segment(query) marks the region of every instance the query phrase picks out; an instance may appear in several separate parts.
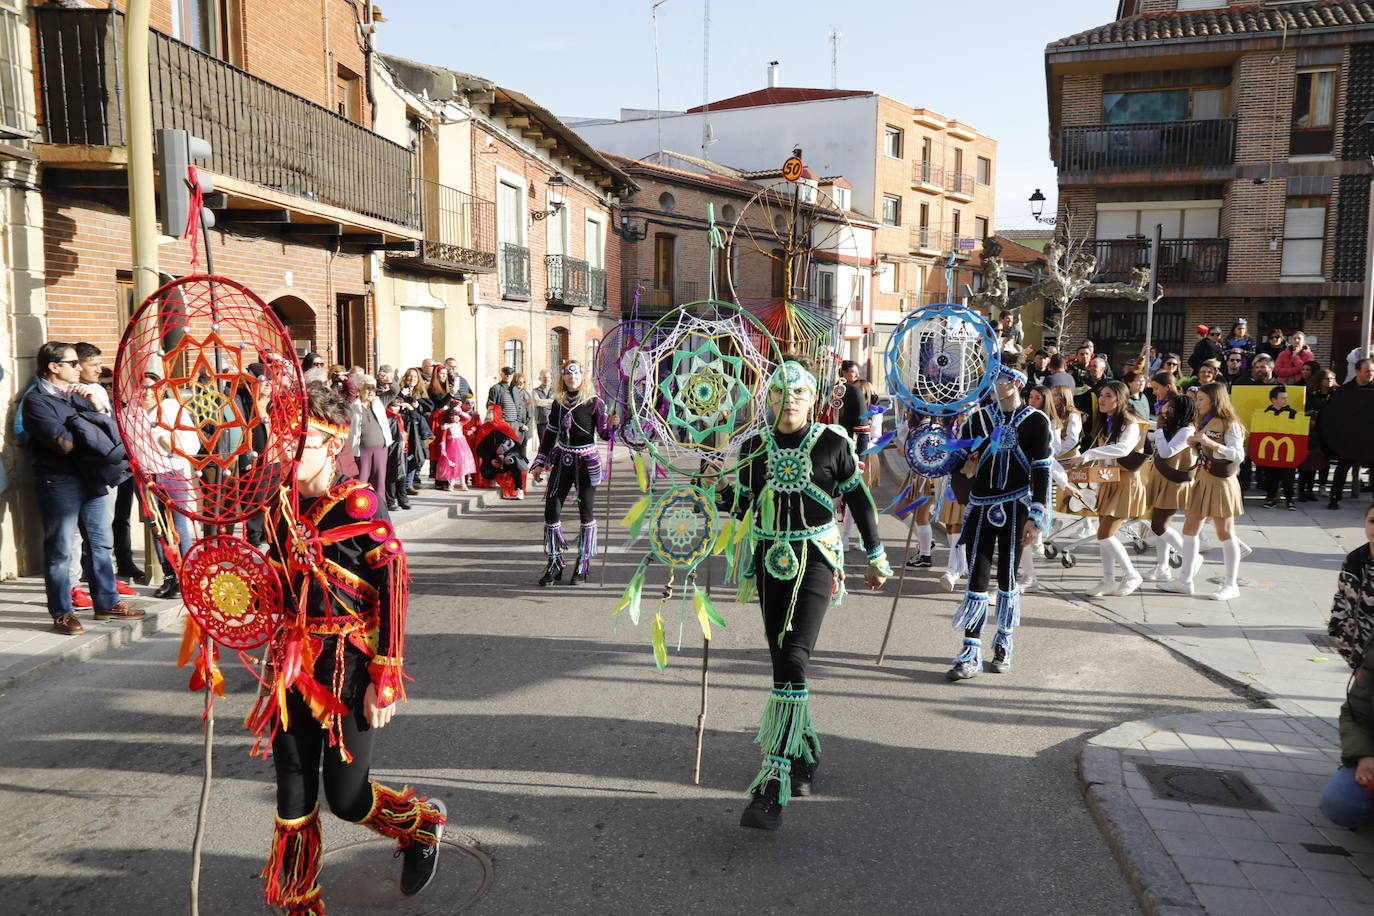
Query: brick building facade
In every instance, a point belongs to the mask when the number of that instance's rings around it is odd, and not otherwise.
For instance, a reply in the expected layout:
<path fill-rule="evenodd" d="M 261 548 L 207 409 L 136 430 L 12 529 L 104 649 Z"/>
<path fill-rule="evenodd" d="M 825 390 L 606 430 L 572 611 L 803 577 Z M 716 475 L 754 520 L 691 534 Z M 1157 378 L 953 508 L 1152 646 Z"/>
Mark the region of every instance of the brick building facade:
<path fill-rule="evenodd" d="M 1358 344 L 1373 129 L 1355 130 L 1374 102 L 1374 55 L 1374 23 L 1363 4 L 1337 0 L 1284 4 L 1271 7 L 1181 0 L 1122 0 L 1115 22 L 1054 42 L 1046 49 L 1052 152 L 1059 171 L 1058 230 L 1093 250 L 1102 262 L 1098 280 L 1125 280 L 1132 268 L 1148 263 L 1148 239 L 1157 223 L 1164 225 L 1160 280 L 1166 297 L 1157 305 L 1153 342 L 1171 350 L 1191 349 L 1195 324 L 1220 324 L 1227 333 L 1238 318 L 1246 318 L 1256 339 L 1271 328 L 1306 331 L 1323 366 L 1334 364 L 1343 379 L 1345 354 Z M 1087 336 L 1118 360 L 1137 350 L 1144 338 L 1144 306 L 1104 300 L 1077 303 L 1069 315 L 1070 345 Z"/>

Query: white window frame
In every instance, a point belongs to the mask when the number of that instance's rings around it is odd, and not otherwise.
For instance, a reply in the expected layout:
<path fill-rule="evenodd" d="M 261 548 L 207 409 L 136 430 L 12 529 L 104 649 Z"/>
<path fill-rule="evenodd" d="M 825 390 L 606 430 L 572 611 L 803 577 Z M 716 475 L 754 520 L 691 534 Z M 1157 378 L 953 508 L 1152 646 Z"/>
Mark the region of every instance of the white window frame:
<path fill-rule="evenodd" d="M 880 214 L 882 225 L 890 227 L 900 227 L 902 224 L 902 197 L 898 195 L 882 194 L 882 210 Z M 896 202 L 895 213 L 895 221 L 889 223 L 887 213 L 887 204 L 889 200 Z"/>
<path fill-rule="evenodd" d="M 33 138 L 35 131 L 33 104 L 33 88 L 29 75 L 31 69 L 29 33 L 25 25 L 25 5 L 17 0 L 0 0 L 0 54 L 0 136 L 24 139 Z"/>
<path fill-rule="evenodd" d="M 889 158 L 900 160 L 904 159 L 905 135 L 905 131 L 901 128 L 885 123 L 884 128 L 883 146 L 884 154 Z M 895 156 L 889 149 L 889 141 L 894 136 L 896 137 L 898 150 Z"/>
<path fill-rule="evenodd" d="M 514 244 L 528 248 L 527 233 L 528 214 L 526 208 L 527 183 L 523 176 L 500 167 L 496 167 L 497 201 L 497 242 Z M 517 228 L 518 238 L 513 239 L 502 236 L 504 222 L 500 208 L 501 196 L 499 187 L 501 183 L 517 189 L 520 205 L 511 224 Z"/>
<path fill-rule="evenodd" d="M 605 253 L 607 222 L 604 216 L 587 210 L 584 222 L 588 224 L 595 224 L 598 228 L 598 234 L 600 242 L 599 251 L 593 251 L 589 244 L 590 234 L 586 232 L 584 226 L 584 257 L 590 267 L 598 269 L 605 269 Z"/>

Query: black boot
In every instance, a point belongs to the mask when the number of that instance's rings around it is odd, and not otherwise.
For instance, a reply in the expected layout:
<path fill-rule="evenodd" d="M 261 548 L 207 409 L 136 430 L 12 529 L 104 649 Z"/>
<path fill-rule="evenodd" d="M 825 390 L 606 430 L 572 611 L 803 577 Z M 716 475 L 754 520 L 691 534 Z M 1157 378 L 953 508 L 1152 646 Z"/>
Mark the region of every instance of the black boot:
<path fill-rule="evenodd" d="M 819 767 L 819 759 L 808 762 L 805 757 L 792 758 L 791 778 L 792 782 L 792 793 L 794 797 L 813 795 L 813 783 L 815 774 Z"/>
<path fill-rule="evenodd" d="M 165 573 L 164 582 L 154 591 L 154 597 L 160 599 L 166 599 L 179 597 L 181 593 L 178 580 L 175 573 Z"/>
<path fill-rule="evenodd" d="M 547 586 L 561 581 L 563 567 L 551 559 L 539 581 L 539 586 Z"/>
<path fill-rule="evenodd" d="M 780 826 L 783 805 L 779 802 L 780 784 L 776 779 L 770 779 L 759 789 L 755 791 L 753 797 L 741 816 L 740 826 L 769 830 L 777 830 Z"/>
<path fill-rule="evenodd" d="M 116 575 L 140 583 L 144 581 L 146 577 L 146 572 L 131 559 L 117 563 Z"/>
<path fill-rule="evenodd" d="M 569 583 L 572 587 L 578 585 L 586 579 L 586 576 L 580 573 L 575 570 L 570 577 Z"/>
<path fill-rule="evenodd" d="M 1011 670 L 1010 654 L 1006 650 L 1001 647 L 995 647 L 994 656 L 989 665 L 989 670 L 994 673 L 1006 673 Z"/>

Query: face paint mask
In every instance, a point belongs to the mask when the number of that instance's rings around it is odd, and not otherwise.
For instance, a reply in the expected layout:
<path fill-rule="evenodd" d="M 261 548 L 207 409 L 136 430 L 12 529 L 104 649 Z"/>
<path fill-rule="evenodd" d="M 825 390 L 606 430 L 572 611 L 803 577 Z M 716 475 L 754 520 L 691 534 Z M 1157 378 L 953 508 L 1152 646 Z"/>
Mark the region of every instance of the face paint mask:
<path fill-rule="evenodd" d="M 580 365 L 574 364 L 564 368 L 563 373 L 566 389 L 570 391 L 575 391 L 580 389 L 583 377 L 583 371 Z"/>
<path fill-rule="evenodd" d="M 770 401 L 776 401 L 779 410 L 784 405 L 789 397 L 812 400 L 816 399 L 817 385 L 815 377 L 798 363 L 789 361 L 780 365 L 774 373 L 769 382 L 769 391 Z"/>

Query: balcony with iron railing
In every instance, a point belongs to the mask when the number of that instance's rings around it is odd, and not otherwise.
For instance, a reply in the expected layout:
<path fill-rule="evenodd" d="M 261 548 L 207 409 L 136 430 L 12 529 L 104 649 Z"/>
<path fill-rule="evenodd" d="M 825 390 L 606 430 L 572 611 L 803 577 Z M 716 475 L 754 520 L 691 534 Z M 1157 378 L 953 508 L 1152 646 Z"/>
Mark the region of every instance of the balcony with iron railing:
<path fill-rule="evenodd" d="M 530 252 L 528 248 L 511 243 L 502 243 L 500 247 L 499 277 L 501 298 L 510 300 L 529 301 L 531 295 L 530 278 Z"/>
<path fill-rule="evenodd" d="M 1089 172 L 1108 169 L 1140 169 L 1219 166 L 1233 164 L 1235 156 L 1236 118 L 1229 119 L 1092 125 L 1063 127 L 1060 132 L 1057 166 L 1061 172 Z"/>
<path fill-rule="evenodd" d="M 971 202 L 974 198 L 976 183 L 973 175 L 948 171 L 944 177 L 944 185 L 946 196 L 965 202 Z"/>
<path fill-rule="evenodd" d="M 559 305 L 567 307 L 586 306 L 589 301 L 589 266 L 587 261 L 559 254 L 552 254 L 545 257 L 547 272 L 547 300 L 550 305 Z"/>
<path fill-rule="evenodd" d="M 969 257 L 978 246 L 976 239 L 951 232 L 917 226 L 912 228 L 910 244 L 911 250 L 947 254 L 952 250 L 960 257 Z"/>
<path fill-rule="evenodd" d="M 696 281 L 656 281 L 649 279 L 641 279 L 637 281 L 627 280 L 625 286 L 624 309 L 629 310 L 635 307 L 635 291 L 639 292 L 637 306 L 640 317 L 648 317 L 665 313 L 675 307 L 700 300 L 699 285 Z"/>
<path fill-rule="evenodd" d="M 1222 238 L 1172 239 L 1162 241 L 1159 256 L 1159 281 L 1164 284 L 1183 285 L 1220 284 L 1225 282 L 1230 239 Z M 1133 269 L 1148 268 L 1150 261 L 1150 241 L 1146 239 L 1098 239 L 1090 243 L 1100 265 L 1094 281 L 1111 283 L 1130 281 Z"/>
<path fill-rule="evenodd" d="M 929 161 L 918 160 L 913 162 L 913 169 L 912 184 L 919 189 L 938 194 L 944 186 L 944 168 Z"/>
<path fill-rule="evenodd" d="M 149 59 L 153 128 L 181 128 L 209 142 L 214 154 L 202 165 L 211 172 L 393 224 L 414 228 L 419 220 L 412 187 L 414 156 L 411 151 L 328 109 L 156 31 L 150 31 Z M 111 9 L 72 9 L 49 5 L 33 7 L 43 138 L 49 144 L 94 147 L 126 146 L 123 75 L 124 16 Z"/>
<path fill-rule="evenodd" d="M 389 262 L 413 268 L 466 273 L 491 273 L 497 270 L 494 202 L 478 198 L 457 189 L 425 179 L 416 179 L 414 185 L 423 236 L 417 252 L 389 255 Z"/>
<path fill-rule="evenodd" d="M 608 307 L 607 284 L 607 273 L 604 268 L 588 267 L 588 306 L 595 311 L 604 311 Z"/>

